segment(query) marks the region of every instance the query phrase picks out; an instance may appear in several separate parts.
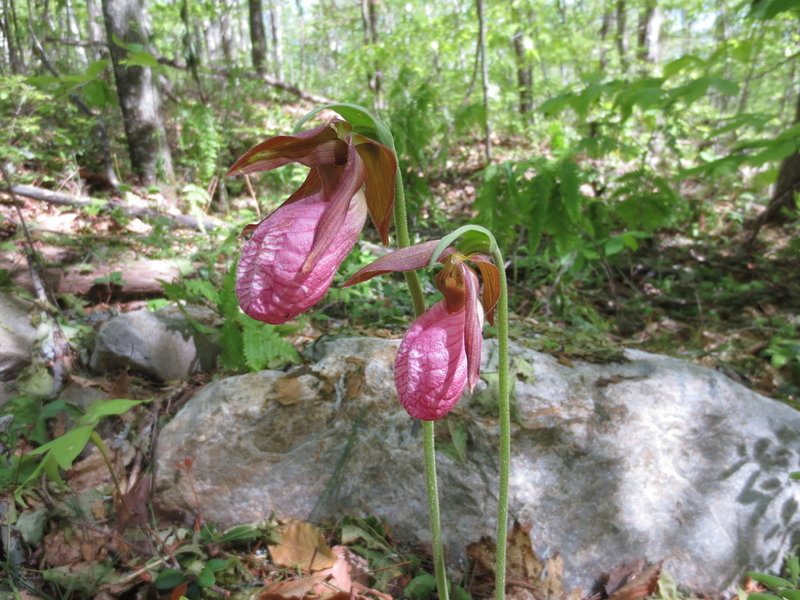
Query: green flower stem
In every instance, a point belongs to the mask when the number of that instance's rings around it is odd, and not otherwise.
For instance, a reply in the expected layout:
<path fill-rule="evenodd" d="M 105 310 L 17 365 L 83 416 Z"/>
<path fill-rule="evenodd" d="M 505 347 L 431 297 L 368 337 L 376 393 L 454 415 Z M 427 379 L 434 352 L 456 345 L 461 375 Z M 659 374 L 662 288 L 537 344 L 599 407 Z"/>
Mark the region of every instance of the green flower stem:
<path fill-rule="evenodd" d="M 120 502 L 122 501 L 123 495 L 120 483 L 116 475 L 114 467 L 107 447 L 104 441 L 96 431 L 92 430 L 90 434 L 90 439 L 98 449 L 108 469 Z"/>
<path fill-rule="evenodd" d="M 448 600 L 448 589 L 441 532 L 435 451 L 434 421 L 422 421 L 425 473 L 431 532 L 435 574 L 439 600 Z M 397 238 L 397 244 L 399 248 L 410 246 L 410 239 L 408 230 L 406 206 L 401 174 L 398 165 L 395 181 L 394 219 Z M 424 297 L 419 280 L 415 271 L 406 271 L 405 278 L 413 303 L 415 314 L 418 318 L 425 310 L 425 304 Z"/>
<path fill-rule="evenodd" d="M 434 570 L 439 600 L 448 600 L 448 585 L 447 581 L 441 530 L 436 469 L 435 448 L 434 421 L 422 421 L 422 427 L 424 447 L 424 458 L 426 482 L 426 487 L 428 498 L 430 522 L 432 537 L 432 547 L 434 563 Z"/>
<path fill-rule="evenodd" d="M 397 247 L 401 248 L 410 246 L 410 238 L 408 228 L 407 215 L 404 192 L 401 174 L 398 163 L 395 180 L 394 222 L 397 239 Z M 405 279 L 411 296 L 415 314 L 418 318 L 425 310 L 425 300 L 419 280 L 415 271 L 405 271 Z"/>
<path fill-rule="evenodd" d="M 497 317 L 499 360 L 498 368 L 499 382 L 500 463 L 498 505 L 496 563 L 496 600 L 505 600 L 507 534 L 508 528 L 508 508 L 510 461 L 510 403 L 508 311 L 508 289 L 503 258 L 499 248 L 493 249 L 493 258 L 500 274 L 500 293 L 497 306 Z"/>

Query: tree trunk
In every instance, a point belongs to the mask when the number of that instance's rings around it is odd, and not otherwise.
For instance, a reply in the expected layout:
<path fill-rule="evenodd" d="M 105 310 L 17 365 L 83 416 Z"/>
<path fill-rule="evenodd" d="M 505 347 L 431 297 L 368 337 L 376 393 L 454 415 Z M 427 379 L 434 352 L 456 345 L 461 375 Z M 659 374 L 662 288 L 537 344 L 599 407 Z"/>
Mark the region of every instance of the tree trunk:
<path fill-rule="evenodd" d="M 219 23 L 220 41 L 226 69 L 234 67 L 234 54 L 232 46 L 231 33 L 231 20 L 230 15 L 231 9 L 227 5 L 225 0 L 220 0 L 219 5 Z"/>
<path fill-rule="evenodd" d="M 523 32 L 519 27 L 515 32 L 512 38 L 516 63 L 519 100 L 519 112 L 524 117 L 528 116 L 533 110 L 532 91 L 532 68 L 529 62 L 525 48 Z"/>
<path fill-rule="evenodd" d="M 607 65 L 607 56 L 606 41 L 611 28 L 613 17 L 611 4 L 607 0 L 604 10 L 599 34 L 600 42 L 599 71 L 603 71 Z"/>
<path fill-rule="evenodd" d="M 201 43 L 192 22 L 190 11 L 189 0 L 183 0 L 180 11 L 181 19 L 184 25 L 184 33 L 182 37 L 183 52 L 187 65 L 189 68 L 198 91 L 199 96 L 202 104 L 205 104 L 206 100 L 200 78 L 198 74 L 198 68 L 200 64 L 200 49 Z"/>
<path fill-rule="evenodd" d="M 647 0 L 641 10 L 639 17 L 639 21 L 637 30 L 638 46 L 638 59 L 643 63 L 651 63 L 655 61 L 657 57 L 653 55 L 657 53 L 659 33 L 658 30 L 658 8 L 655 0 Z"/>
<path fill-rule="evenodd" d="M 377 15 L 376 0 L 361 0 L 361 8 L 362 20 L 364 28 L 365 44 L 373 47 L 373 51 L 378 46 Z M 379 63 L 375 60 L 372 66 L 372 70 L 367 73 L 367 81 L 369 89 L 372 91 L 375 99 L 374 103 L 376 108 L 383 108 L 382 91 L 382 75 Z"/>
<path fill-rule="evenodd" d="M 491 163 L 492 157 L 491 131 L 489 119 L 488 69 L 486 57 L 486 32 L 483 0 L 476 0 L 478 21 L 478 46 L 480 51 L 481 67 L 481 79 L 483 94 L 484 122 L 485 157 L 487 165 Z"/>
<path fill-rule="evenodd" d="M 86 0 L 87 17 L 88 21 L 87 28 L 89 41 L 91 42 L 89 51 L 93 60 L 99 60 L 102 56 L 101 46 L 105 41 L 105 37 L 103 29 L 103 17 L 102 12 L 96 0 Z"/>
<path fill-rule="evenodd" d="M 137 44 L 148 48 L 148 32 L 144 0 L 103 0 L 103 9 L 110 52 L 113 64 L 117 90 L 125 128 L 129 154 L 133 171 L 144 185 L 154 184 L 160 175 L 171 181 L 173 177 L 171 156 L 166 141 L 165 131 L 160 112 L 161 105 L 159 92 L 151 68 L 139 66 L 127 66 L 122 64 L 128 52 L 113 41 L 115 36 L 125 44 Z"/>
<path fill-rule="evenodd" d="M 628 62 L 626 46 L 626 4 L 625 0 L 617 0 L 616 7 L 616 45 L 622 72 L 626 74 L 628 67 Z"/>
<path fill-rule="evenodd" d="M 22 60 L 22 52 L 18 47 L 16 41 L 16 12 L 14 0 L 3 0 L 3 6 L 2 17 L 0 23 L 6 43 L 8 55 L 9 67 L 12 74 L 23 74 L 24 68 Z"/>
<path fill-rule="evenodd" d="M 780 166 L 774 192 L 769 204 L 754 223 L 751 234 L 747 242 L 747 246 L 752 245 L 763 225 L 773 222 L 780 222 L 785 220 L 785 213 L 797 214 L 796 194 L 800 193 L 800 152 L 796 152 L 783 160 Z M 798 94 L 794 123 L 800 123 L 800 94 Z"/>
<path fill-rule="evenodd" d="M 266 54 L 267 50 L 266 45 L 266 38 L 263 17 L 263 10 L 261 0 L 248 0 L 249 10 L 250 29 L 251 51 L 252 63 L 254 68 L 259 75 L 263 75 L 265 72 Z"/>
<path fill-rule="evenodd" d="M 784 159 L 780 167 L 770 206 L 775 205 L 772 209 L 773 216 L 779 218 L 784 209 L 792 209 L 795 207 L 794 194 L 800 191 L 800 151 L 795 153 Z M 794 123 L 800 123 L 800 93 L 797 102 Z"/>
<path fill-rule="evenodd" d="M 282 52 L 281 19 L 281 3 L 274 0 L 269 0 L 269 7 L 270 27 L 272 43 L 273 73 L 277 79 L 282 79 L 283 56 Z"/>
<path fill-rule="evenodd" d="M 82 39 L 83 37 L 77 24 L 71 0 L 66 0 L 64 3 L 66 27 L 68 34 L 71 39 Z M 88 66 L 89 62 L 89 56 L 86 50 L 83 46 L 76 46 L 74 51 L 78 58 L 79 65 L 74 65 L 79 69 L 83 66 Z"/>

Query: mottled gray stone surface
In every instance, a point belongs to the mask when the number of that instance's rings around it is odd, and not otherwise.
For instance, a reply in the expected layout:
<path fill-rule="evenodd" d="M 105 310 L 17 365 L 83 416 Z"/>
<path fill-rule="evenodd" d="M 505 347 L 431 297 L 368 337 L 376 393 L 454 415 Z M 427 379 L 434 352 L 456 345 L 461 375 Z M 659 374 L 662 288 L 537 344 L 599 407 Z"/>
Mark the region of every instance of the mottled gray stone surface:
<path fill-rule="evenodd" d="M 30 308 L 27 304 L 7 293 L 0 292 L 0 381 L 12 381 L 24 367 L 31 363 L 31 352 L 36 339 L 36 329 L 30 322 Z"/>
<path fill-rule="evenodd" d="M 800 413 L 742 387 L 717 372 L 671 358 L 627 350 L 628 363 L 600 365 L 577 363 L 569 368 L 549 356 L 513 346 L 513 353 L 532 367 L 515 375 L 519 421 L 512 431 L 511 516 L 532 524 L 531 536 L 539 554 L 564 554 L 566 587 L 590 587 L 598 576 L 633 558 L 666 559 L 665 568 L 682 584 L 700 591 L 729 590 L 746 568 L 776 569 L 784 553 L 799 540 L 798 489 L 788 473 L 800 469 Z M 374 514 L 384 519 L 402 541 L 428 540 L 420 428 L 397 404 L 391 373 L 397 341 L 350 337 L 321 344 L 319 361 L 288 373 L 268 371 L 223 379 L 212 383 L 192 398 L 162 431 L 159 439 L 156 474 L 160 509 L 189 516 L 199 504 L 203 517 L 225 525 L 255 521 L 270 515 L 305 518 L 311 515 Z M 494 536 L 497 474 L 497 422 L 474 399 L 464 398 L 447 419 L 465 424 L 469 437 L 465 464 L 438 455 L 445 541 L 453 565 L 462 558 L 465 545 L 484 535 Z M 174 467 L 186 457 L 193 458 L 192 485 Z M 485 343 L 485 374 L 494 369 L 493 342 Z M 337 477 L 331 478 L 351 435 L 353 446 Z M 363 423 L 353 428 L 363 410 Z"/>
<path fill-rule="evenodd" d="M 100 327 L 90 361 L 90 366 L 94 371 L 105 372 L 129 369 L 160 381 L 179 380 L 199 370 L 211 370 L 215 365 L 218 348 L 211 340 L 193 330 L 186 318 L 176 309 L 164 309 L 157 312 L 141 309 L 113 317 Z"/>

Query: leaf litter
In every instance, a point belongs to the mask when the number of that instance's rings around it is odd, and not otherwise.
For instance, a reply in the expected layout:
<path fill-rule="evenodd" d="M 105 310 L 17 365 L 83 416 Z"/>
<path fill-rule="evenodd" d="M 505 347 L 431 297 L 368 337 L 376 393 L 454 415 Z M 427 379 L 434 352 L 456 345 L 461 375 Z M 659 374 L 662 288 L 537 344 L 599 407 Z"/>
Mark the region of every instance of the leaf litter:
<path fill-rule="evenodd" d="M 639 600 L 653 594 L 657 589 L 663 561 L 648 566 L 643 558 L 620 566 L 609 574 L 602 591 L 586 596 L 581 589 L 566 590 L 563 583 L 564 569 L 564 559 L 558 552 L 543 561 L 534 551 L 530 535 L 531 525 L 515 522 L 508 536 L 506 575 L 506 599 L 511 600 Z M 467 554 L 475 563 L 473 590 L 481 592 L 480 596 L 495 597 L 495 542 L 484 536 L 480 541 L 470 544 L 467 548 Z"/>

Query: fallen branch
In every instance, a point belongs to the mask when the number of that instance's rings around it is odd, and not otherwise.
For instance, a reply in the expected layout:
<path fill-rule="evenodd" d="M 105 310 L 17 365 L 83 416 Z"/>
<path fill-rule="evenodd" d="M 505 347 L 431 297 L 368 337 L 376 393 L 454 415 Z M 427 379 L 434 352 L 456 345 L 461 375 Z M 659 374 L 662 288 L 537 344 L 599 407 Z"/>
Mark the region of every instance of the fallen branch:
<path fill-rule="evenodd" d="M 105 201 L 100 199 L 100 202 L 106 202 L 109 208 L 118 208 L 129 217 L 166 218 L 178 225 L 195 229 L 210 231 L 222 226 L 221 222 L 215 219 L 202 219 L 189 215 L 180 215 L 165 214 L 149 208 L 131 206 L 115 199 Z M 99 201 L 88 197 L 80 197 L 23 184 L 16 184 L 9 187 L 0 188 L 1 192 L 9 192 L 32 199 L 44 201 L 52 204 L 82 207 L 96 207 Z"/>
<path fill-rule="evenodd" d="M 225 69 L 217 69 L 209 67 L 202 67 L 199 72 L 218 77 L 233 78 L 237 77 L 264 81 L 268 85 L 283 90 L 311 103 L 327 105 L 335 102 L 326 97 L 301 90 L 297 86 L 268 75 L 249 71 L 240 72 L 236 72 Z M 162 56 L 156 56 L 157 61 L 162 64 L 178 69 L 185 70 L 191 69 L 184 61 L 169 58 Z"/>

